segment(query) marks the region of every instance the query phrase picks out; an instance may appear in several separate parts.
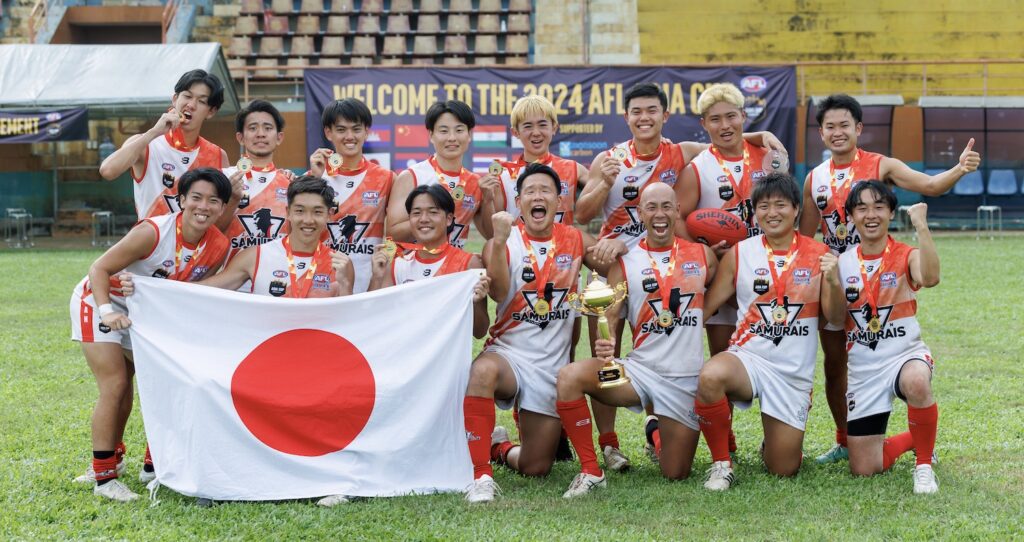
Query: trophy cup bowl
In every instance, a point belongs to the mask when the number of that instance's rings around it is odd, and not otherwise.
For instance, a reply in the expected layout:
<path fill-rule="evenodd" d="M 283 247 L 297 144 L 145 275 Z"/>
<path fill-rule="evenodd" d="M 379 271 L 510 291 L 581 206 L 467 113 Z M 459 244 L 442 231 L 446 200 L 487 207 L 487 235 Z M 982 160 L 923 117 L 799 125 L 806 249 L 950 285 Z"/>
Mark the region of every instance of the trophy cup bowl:
<path fill-rule="evenodd" d="M 625 282 L 618 283 L 614 288 L 599 279 L 596 279 L 586 286 L 582 294 L 571 294 L 566 301 L 576 310 L 585 315 L 597 317 L 599 336 L 603 339 L 611 339 L 611 334 L 605 312 L 608 307 L 620 301 L 627 296 Z M 612 359 L 598 371 L 599 387 L 603 389 L 616 387 L 630 382 L 623 365 Z"/>

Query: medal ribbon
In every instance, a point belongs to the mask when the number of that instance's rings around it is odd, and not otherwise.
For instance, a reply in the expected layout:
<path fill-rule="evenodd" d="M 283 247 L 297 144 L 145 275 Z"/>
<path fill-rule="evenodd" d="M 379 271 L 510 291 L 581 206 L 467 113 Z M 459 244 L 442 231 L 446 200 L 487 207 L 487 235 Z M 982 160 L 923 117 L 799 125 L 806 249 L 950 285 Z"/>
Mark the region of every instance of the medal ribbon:
<path fill-rule="evenodd" d="M 667 271 L 664 276 L 660 272 L 656 260 L 651 254 L 646 239 L 642 241 L 646 252 L 658 286 L 662 304 L 662 310 L 669 310 L 675 316 L 675 308 L 671 307 L 671 287 L 670 280 L 676 266 L 677 243 L 674 239 L 672 245 L 669 251 L 670 257 Z"/>
<path fill-rule="evenodd" d="M 290 289 L 290 297 L 297 298 L 306 298 L 313 282 L 312 278 L 315 273 L 318 261 L 327 248 L 325 244 L 321 243 L 317 243 L 317 247 L 311 259 L 309 267 L 306 271 L 301 279 L 297 278 L 295 262 L 289 236 L 286 236 L 283 241 L 286 252 L 288 264 L 291 288 Z"/>
<path fill-rule="evenodd" d="M 408 243 L 395 241 L 389 237 L 387 239 L 395 243 L 400 249 L 408 251 L 417 251 L 422 250 L 432 255 L 443 254 L 451 247 L 450 243 L 444 242 L 439 248 L 431 249 L 422 244 L 414 243 Z"/>
<path fill-rule="evenodd" d="M 508 172 L 512 181 L 515 182 L 522 168 L 531 163 L 538 163 L 549 164 L 551 160 L 551 155 L 549 151 L 538 159 L 531 162 L 526 162 L 524 155 L 521 154 L 514 162 L 501 162 L 502 165 Z"/>
<path fill-rule="evenodd" d="M 182 231 L 182 226 L 183 214 L 180 212 L 176 218 L 175 225 L 176 234 L 175 239 L 175 273 L 168 278 L 175 280 L 182 279 L 187 280 L 192 270 L 198 262 L 202 250 L 206 244 L 199 245 L 192 255 L 188 263 L 184 269 L 179 271 L 181 263 L 184 242 Z"/>
<path fill-rule="evenodd" d="M 791 272 L 790 267 L 796 256 L 799 247 L 801 235 L 797 232 L 794 232 L 794 239 L 789 250 L 786 254 L 784 264 L 781 272 L 777 272 L 774 252 L 767 240 L 767 237 L 762 236 L 762 241 L 767 253 L 768 265 L 773 281 L 776 292 L 776 306 L 781 307 L 785 307 L 784 295 L 785 293 L 785 283 L 788 279 Z"/>
<path fill-rule="evenodd" d="M 830 159 L 830 165 L 829 170 L 831 195 L 836 207 L 836 211 L 839 218 L 839 224 L 846 224 L 846 219 L 845 202 L 852 188 L 852 184 L 855 177 L 856 165 L 862 152 L 858 149 L 853 160 L 849 166 L 848 173 L 841 186 L 836 187 L 836 165 L 833 159 Z"/>
<path fill-rule="evenodd" d="M 881 281 L 881 277 L 885 267 L 886 259 L 890 252 L 893 244 L 893 240 L 891 236 L 887 239 L 887 243 L 877 270 L 870 281 L 868 277 L 865 262 L 863 255 L 862 245 L 857 245 L 857 254 L 866 302 L 871 312 L 871 316 L 878 316 L 878 306 L 877 301 L 879 296 Z"/>
<path fill-rule="evenodd" d="M 552 294 L 546 286 L 548 277 L 554 265 L 553 265 L 556 255 L 556 245 L 553 231 L 552 234 L 550 248 L 548 251 L 548 255 L 542 268 L 538 271 L 538 265 L 536 256 L 532 247 L 532 243 L 527 235 L 524 225 L 521 221 L 517 225 L 520 231 L 525 246 L 526 246 L 531 266 L 534 273 L 534 284 L 539 286 L 537 290 L 538 296 L 541 296 L 542 290 L 545 301 L 549 301 Z"/>
<path fill-rule="evenodd" d="M 449 182 L 445 180 L 446 176 L 450 177 L 451 176 L 443 171 L 436 160 L 436 155 L 431 157 L 430 157 L 428 161 L 433 168 L 438 178 L 439 183 L 445 187 L 454 198 L 454 192 L 457 187 L 461 186 L 463 188 L 464 194 L 467 181 L 464 175 L 466 171 L 465 167 L 460 166 L 460 170 L 456 177 L 456 186 L 449 186 Z"/>
<path fill-rule="evenodd" d="M 329 161 L 327 163 L 327 173 L 331 176 L 335 176 L 340 174 L 345 171 L 351 171 L 356 172 L 360 171 L 367 166 L 368 162 L 364 155 L 360 161 L 357 167 L 350 169 L 344 168 L 344 164 L 335 169 L 331 167 Z"/>
<path fill-rule="evenodd" d="M 731 170 L 725 164 L 724 158 L 720 151 L 713 144 L 709 148 L 709 152 L 711 153 L 726 176 L 734 190 L 734 195 L 733 200 L 739 199 L 740 202 L 749 199 L 752 188 L 750 157 L 749 149 L 746 142 L 744 142 L 743 149 L 743 171 L 739 183 L 737 183 Z"/>
<path fill-rule="evenodd" d="M 249 171 L 245 173 L 245 178 L 251 180 L 254 172 L 265 173 L 274 171 L 276 167 L 273 162 L 269 162 L 266 166 L 262 168 L 258 167 L 253 164 Z M 247 154 L 242 157 L 249 158 Z"/>

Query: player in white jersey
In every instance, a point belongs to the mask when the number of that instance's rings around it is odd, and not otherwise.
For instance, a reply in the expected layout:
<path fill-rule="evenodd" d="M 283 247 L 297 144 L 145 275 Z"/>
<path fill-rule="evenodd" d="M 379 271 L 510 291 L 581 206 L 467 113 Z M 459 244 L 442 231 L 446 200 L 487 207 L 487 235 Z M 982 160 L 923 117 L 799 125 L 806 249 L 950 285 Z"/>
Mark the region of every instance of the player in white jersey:
<path fill-rule="evenodd" d="M 466 169 L 463 165 L 464 156 L 469 146 L 475 124 L 475 119 L 472 109 L 465 103 L 455 100 L 434 103 L 425 115 L 425 123 L 435 154 L 427 160 L 417 163 L 401 173 L 396 179 L 388 209 L 387 222 L 387 232 L 395 241 L 411 241 L 414 237 L 405 206 L 407 195 L 418 185 L 440 184 L 447 189 L 454 200 L 456 208 L 452 230 L 449 234 L 451 244 L 462 249 L 469 234 L 470 220 L 485 240 L 492 236 L 490 218 L 497 209 L 496 204 L 500 197 L 498 184 L 495 178 L 484 184 L 478 175 Z"/>
<path fill-rule="evenodd" d="M 689 475 L 700 432 L 693 410 L 699 372 L 704 362 L 702 331 L 704 291 L 715 271 L 718 262 L 711 248 L 675 236 L 675 222 L 680 219 L 675 193 L 668 185 L 655 184 L 640 197 L 639 213 L 648 235 L 608 270 L 608 282 L 613 286 L 625 280 L 627 286 L 626 311 L 633 333 L 633 350 L 622 361 L 630 384 L 602 390 L 598 376 L 603 364 L 615 354 L 612 340 L 596 340 L 598 357 L 576 362 L 561 369 L 557 381 L 558 413 L 580 459 L 581 470 L 563 496 L 569 498 L 580 496 L 605 485 L 605 477 L 597 463 L 589 411 L 583 394 L 599 399 L 603 404 L 631 408 L 641 413 L 647 406 L 659 419 L 659 427 L 652 431 L 662 473 L 670 479 L 683 479 Z M 606 311 L 610 326 L 619 318 L 620 306 L 615 304 Z"/>
<path fill-rule="evenodd" d="M 804 184 L 804 205 L 800 225 L 801 232 L 811 237 L 820 226 L 823 241 L 837 256 L 859 243 L 860 237 L 853 222 L 845 212 L 846 198 L 855 184 L 860 180 L 877 179 L 903 189 L 931 196 L 939 196 L 947 192 L 964 175 L 977 169 L 981 159 L 980 154 L 973 150 L 974 138 L 968 141 L 956 164 L 950 169 L 931 176 L 914 170 L 900 160 L 858 148 L 857 141 L 863 127 L 861 106 L 853 97 L 840 94 L 829 96 L 818 105 L 816 117 L 822 141 L 832 156 L 809 173 Z M 846 385 L 847 373 L 846 338 L 841 328 L 826 325 L 821 332 L 821 343 L 825 358 L 825 394 L 836 426 L 836 445 L 816 459 L 820 464 L 846 459 Z"/>
<path fill-rule="evenodd" d="M 179 178 L 187 171 L 203 167 L 224 168 L 229 164 L 226 152 L 200 136 L 200 130 L 207 119 L 212 118 L 223 103 L 223 85 L 215 76 L 202 70 L 193 70 L 184 74 L 175 85 L 171 108 L 146 132 L 132 136 L 116 151 L 105 159 L 98 170 L 106 180 L 115 180 L 130 169 L 134 182 L 134 197 L 138 219 L 165 214 L 180 210 L 177 195 Z M 226 228 L 230 217 L 226 215 L 218 225 L 222 230 Z M 233 196 L 241 197 L 240 183 L 236 182 Z M 228 202 L 228 209 L 233 209 L 239 199 Z"/>
<path fill-rule="evenodd" d="M 493 501 L 497 488 L 490 463 L 492 458 L 525 475 L 542 476 L 550 471 L 562 429 L 555 407 L 555 381 L 558 370 L 567 363 L 575 314 L 564 299 L 577 288 L 581 263 L 602 271 L 625 251 L 624 243 L 614 240 L 596 241 L 588 234 L 554 222 L 560 188 L 557 172 L 542 164 L 529 164 L 517 180 L 521 221 L 504 211 L 494 214 L 495 237 L 486 243 L 483 255 L 485 266 L 491 279 L 490 295 L 498 304 L 497 315 L 486 348 L 473 362 L 464 408 L 468 443 L 474 467 L 474 483 L 467 492 L 469 502 Z M 508 442 L 507 430 L 495 426 L 495 402 L 503 408 L 519 408 L 523 447 Z"/>
<path fill-rule="evenodd" d="M 223 271 L 198 283 L 203 285 L 236 290 L 244 284 L 249 284 L 248 292 L 266 296 L 298 298 L 329 297 L 351 295 L 354 277 L 351 260 L 344 254 L 332 251 L 322 241 L 335 197 L 334 191 L 323 179 L 311 176 L 303 176 L 290 183 L 287 189 L 287 224 L 289 233 L 281 238 L 243 250 L 227 264 Z"/>
<path fill-rule="evenodd" d="M 119 501 L 133 500 L 139 497 L 116 478 L 123 470 L 123 432 L 132 408 L 134 366 L 128 329 L 131 323 L 120 290 L 120 279 L 127 281 L 131 274 L 160 277 L 183 281 L 199 280 L 220 267 L 227 253 L 227 240 L 214 225 L 231 193 L 231 184 L 219 170 L 204 168 L 186 173 L 181 180 L 181 212 L 145 219 L 93 263 L 87 276 L 75 288 L 70 304 L 72 326 L 71 339 L 81 343 L 83 353 L 97 381 L 99 396 L 92 417 L 93 467 L 76 482 L 95 483 L 95 494 Z M 153 476 L 151 467 L 140 473 L 140 478 L 146 480 Z"/>
<path fill-rule="evenodd" d="M 795 229 L 800 202 L 800 188 L 789 174 L 772 173 L 755 186 L 752 196 L 757 222 L 765 233 L 739 243 L 723 257 L 711 287 L 705 298 L 704 310 L 710 314 L 735 294 L 739 308 L 736 332 L 728 350 L 711 358 L 701 371 L 695 408 L 713 460 L 705 486 L 709 490 L 728 490 L 734 480 L 729 453 L 728 435 L 731 430 L 730 400 L 742 408 L 749 407 L 754 398 L 759 399 L 764 433 L 763 458 L 768 471 L 781 476 L 796 475 L 802 459 L 801 450 L 812 388 L 817 342 L 816 329 L 821 314 L 830 322 L 843 322 L 846 316 L 837 270 L 837 258 L 822 244 L 800 235 Z"/>
<path fill-rule="evenodd" d="M 921 202 L 910 208 L 909 215 L 918 237 L 920 249 L 895 241 L 887 233 L 897 205 L 896 196 L 886 184 L 876 179 L 857 183 L 846 201 L 846 211 L 860 233 L 861 242 L 856 249 L 844 252 L 839 258 L 839 270 L 848 305 L 845 330 L 848 342 L 849 374 L 847 393 L 849 459 L 851 472 L 856 475 L 871 475 L 888 469 L 900 455 L 911 449 L 915 451 L 914 493 L 933 493 L 939 490 L 932 467 L 938 412 L 930 383 L 934 361 L 922 339 L 917 313 L 916 289 L 938 285 L 940 277 L 940 262 L 927 222 L 927 205 Z M 896 396 L 907 403 L 909 431 L 885 438 L 887 423 Z"/>

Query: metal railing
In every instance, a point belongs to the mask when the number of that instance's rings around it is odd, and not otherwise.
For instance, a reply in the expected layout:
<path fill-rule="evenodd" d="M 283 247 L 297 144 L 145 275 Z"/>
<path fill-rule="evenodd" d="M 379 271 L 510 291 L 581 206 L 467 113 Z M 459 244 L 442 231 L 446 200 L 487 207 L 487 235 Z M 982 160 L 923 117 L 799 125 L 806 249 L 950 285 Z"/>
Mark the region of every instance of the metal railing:
<path fill-rule="evenodd" d="M 40 29 L 42 29 L 46 24 L 49 0 L 37 0 L 33 6 L 27 17 L 27 22 L 29 38 L 29 43 L 36 43 L 36 38 Z"/>

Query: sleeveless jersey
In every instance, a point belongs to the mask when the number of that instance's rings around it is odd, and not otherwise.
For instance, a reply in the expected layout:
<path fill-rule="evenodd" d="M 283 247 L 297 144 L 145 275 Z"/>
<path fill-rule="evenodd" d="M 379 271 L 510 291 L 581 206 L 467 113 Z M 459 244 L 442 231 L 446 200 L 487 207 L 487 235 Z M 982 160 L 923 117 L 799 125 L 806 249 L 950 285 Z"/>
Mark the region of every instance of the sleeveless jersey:
<path fill-rule="evenodd" d="M 178 179 L 187 171 L 203 167 L 222 168 L 222 151 L 218 146 L 200 137 L 195 147 L 187 148 L 182 144 L 174 145 L 170 131 L 168 133 L 151 141 L 147 146 L 145 165 L 141 176 L 137 177 L 132 173 L 134 184 L 134 198 L 137 214 L 140 219 L 181 211 L 180 205 L 176 199 Z"/>
<path fill-rule="evenodd" d="M 575 203 L 578 184 L 579 164 L 572 160 L 562 158 L 549 153 L 538 162 L 548 165 L 558 174 L 560 181 L 560 193 L 555 222 L 569 226 L 573 225 Z M 520 216 L 520 209 L 516 206 L 515 199 L 517 195 L 516 182 L 520 173 L 528 164 L 521 154 L 514 162 L 506 163 L 500 181 L 504 192 L 505 204 L 505 210 L 515 218 Z"/>
<path fill-rule="evenodd" d="M 292 289 L 287 254 L 283 237 L 257 246 L 256 251 L 256 260 L 251 289 L 252 293 L 260 295 L 292 298 L 298 295 Z M 330 297 L 331 284 L 336 280 L 331 258 L 331 250 L 324 250 L 316 262 L 316 267 L 311 277 L 307 277 L 309 268 L 313 263 L 314 253 L 293 252 L 293 258 L 296 270 L 296 277 L 302 289 L 306 289 L 305 280 L 312 280 L 305 298 Z"/>
<path fill-rule="evenodd" d="M 235 219 L 231 221 L 226 234 L 230 242 L 229 262 L 239 251 L 280 238 L 288 233 L 287 216 L 287 189 L 290 181 L 280 170 L 272 169 L 265 171 L 257 171 L 254 167 L 252 177 L 243 180 L 248 198 L 241 201 L 235 213 Z M 223 170 L 224 174 L 229 177 L 237 171 L 233 166 Z"/>
<path fill-rule="evenodd" d="M 395 285 L 411 282 L 422 279 L 455 273 L 467 270 L 472 254 L 452 246 L 443 253 L 432 259 L 421 258 L 416 250 L 401 256 L 396 256 L 392 262 L 392 278 Z"/>
<path fill-rule="evenodd" d="M 675 267 L 670 278 L 666 276 L 671 259 L 669 247 L 648 251 L 645 239 L 619 259 L 628 287 L 627 310 L 633 337 L 633 349 L 627 358 L 650 368 L 665 377 L 680 377 L 697 376 L 703 365 L 703 304 L 707 271 L 706 254 L 702 245 L 677 238 L 675 242 Z M 662 278 L 670 282 L 669 307 L 664 307 L 661 292 L 651 266 L 652 257 Z M 663 309 L 669 309 L 674 315 L 673 325 L 661 328 L 657 318 Z"/>
<path fill-rule="evenodd" d="M 152 250 L 147 256 L 128 265 L 124 270 L 135 276 L 157 277 L 186 282 L 200 279 L 212 268 L 218 267 L 228 251 L 228 240 L 214 225 L 209 227 L 199 242 L 194 247 L 182 242 L 180 262 L 176 269 L 176 235 L 177 221 L 180 212 L 145 219 L 134 227 L 152 227 L 156 230 L 157 238 Z M 77 285 L 74 292 L 85 303 L 95 308 L 87 275 Z M 128 311 L 122 295 L 111 292 L 111 302 L 123 311 Z M 117 280 L 112 278 L 112 284 L 116 284 Z M 191 271 L 184 273 L 191 265 Z M 191 264 L 196 257 L 195 265 Z"/>
<path fill-rule="evenodd" d="M 761 231 L 757 225 L 749 192 L 737 194 L 733 182 L 742 189 L 744 185 L 742 180 L 745 176 L 750 179 L 749 190 L 752 191 L 754 184 L 767 175 L 762 166 L 766 152 L 764 148 L 744 142 L 751 171 L 746 171 L 743 159 L 723 156 L 724 165 L 732 175 L 732 182 L 709 149 L 705 149 L 695 157 L 689 165 L 697 175 L 699 195 L 697 209 L 714 208 L 723 209 L 737 216 L 747 224 L 748 237 L 760 235 Z"/>
<path fill-rule="evenodd" d="M 482 203 L 482 192 L 478 185 L 479 176 L 463 168 L 461 172 L 450 172 L 442 170 L 433 157 L 425 161 L 419 162 L 408 169 L 413 177 L 414 187 L 421 185 L 443 184 L 450 193 L 459 185 L 463 186 L 464 196 L 461 201 L 455 200 L 455 216 L 453 229 L 449 234 L 449 243 L 460 248 L 464 247 L 472 222 Z M 438 175 L 439 170 L 444 182 Z"/>
<path fill-rule="evenodd" d="M 488 345 L 495 344 L 508 349 L 519 361 L 529 363 L 553 373 L 568 363 L 575 313 L 565 301 L 567 296 L 577 290 L 583 253 L 582 234 L 574 228 L 555 223 L 551 239 L 531 240 L 523 236 L 519 228 L 513 228 L 506 246 L 510 278 L 509 290 L 497 307 L 495 323 L 491 327 Z M 523 271 L 531 266 L 526 243 L 530 242 L 540 270 L 551 256 L 550 249 L 552 239 L 555 243 L 555 260 L 547 281 L 550 286 L 550 312 L 543 317 L 536 314 L 534 307 L 539 295 L 543 297 L 546 287 L 535 283 L 539 279 L 533 276 L 529 282 L 524 280 Z"/>
<path fill-rule="evenodd" d="M 624 241 L 629 248 L 635 246 L 646 234 L 645 228 L 638 216 L 637 209 L 643 189 L 652 182 L 664 182 L 673 187 L 686 164 L 682 151 L 678 145 L 663 141 L 654 157 L 648 161 L 632 155 L 630 141 L 619 144 L 615 148 L 624 148 L 628 154 L 628 165 L 624 164 L 612 187 L 604 204 L 603 209 L 605 220 L 600 233 L 601 238 L 616 238 Z M 613 150 L 609 150 L 608 155 L 610 159 Z"/>
<path fill-rule="evenodd" d="M 860 237 L 851 218 L 847 214 L 846 219 L 847 234 L 845 238 L 839 239 L 835 232 L 839 222 L 840 213 L 837 209 L 845 206 L 846 200 L 836 201 L 832 194 L 830 169 L 832 160 L 827 160 L 811 171 L 811 194 L 822 217 L 820 226 L 824 243 L 837 255 L 860 243 Z M 879 179 L 882 155 L 858 149 L 855 161 L 855 171 L 850 171 L 851 164 L 837 165 L 835 172 L 837 192 L 848 194 L 853 185 L 862 180 Z"/>
<path fill-rule="evenodd" d="M 772 274 L 768 268 L 768 253 L 763 243 L 764 235 L 739 242 L 734 248 L 736 263 L 736 298 L 739 309 L 737 327 L 730 344 L 742 350 L 750 352 L 770 362 L 778 372 L 809 385 L 812 381 L 817 348 L 821 277 L 819 257 L 828 251 L 827 247 L 811 238 L 800 236 L 798 249 L 791 262 L 785 279 L 785 298 L 787 317 L 785 323 L 776 325 L 771 314 L 776 305 L 776 291 Z M 775 254 L 775 264 L 781 279 L 783 263 L 787 254 Z"/>
<path fill-rule="evenodd" d="M 881 371 L 890 364 L 899 361 L 904 355 L 919 351 L 927 351 L 916 316 L 916 290 L 912 284 L 909 272 L 909 259 L 914 248 L 890 239 L 890 252 L 886 258 L 878 284 L 877 313 L 883 328 L 877 333 L 870 332 L 867 325 L 869 317 L 857 249 L 848 250 L 839 257 L 840 280 L 844 287 L 848 306 L 846 323 L 847 343 L 850 368 L 862 372 Z M 865 255 L 865 270 L 869 280 L 874 281 L 882 262 L 881 255 Z"/>
<path fill-rule="evenodd" d="M 336 190 L 339 206 L 328 225 L 328 244 L 334 250 L 347 254 L 352 261 L 355 277 L 352 293 L 361 293 L 367 290 L 371 274 L 371 259 L 375 249 L 383 240 L 386 209 L 394 178 L 393 172 L 365 159 L 356 171 L 347 171 L 332 176 L 326 170 L 322 177 Z"/>

